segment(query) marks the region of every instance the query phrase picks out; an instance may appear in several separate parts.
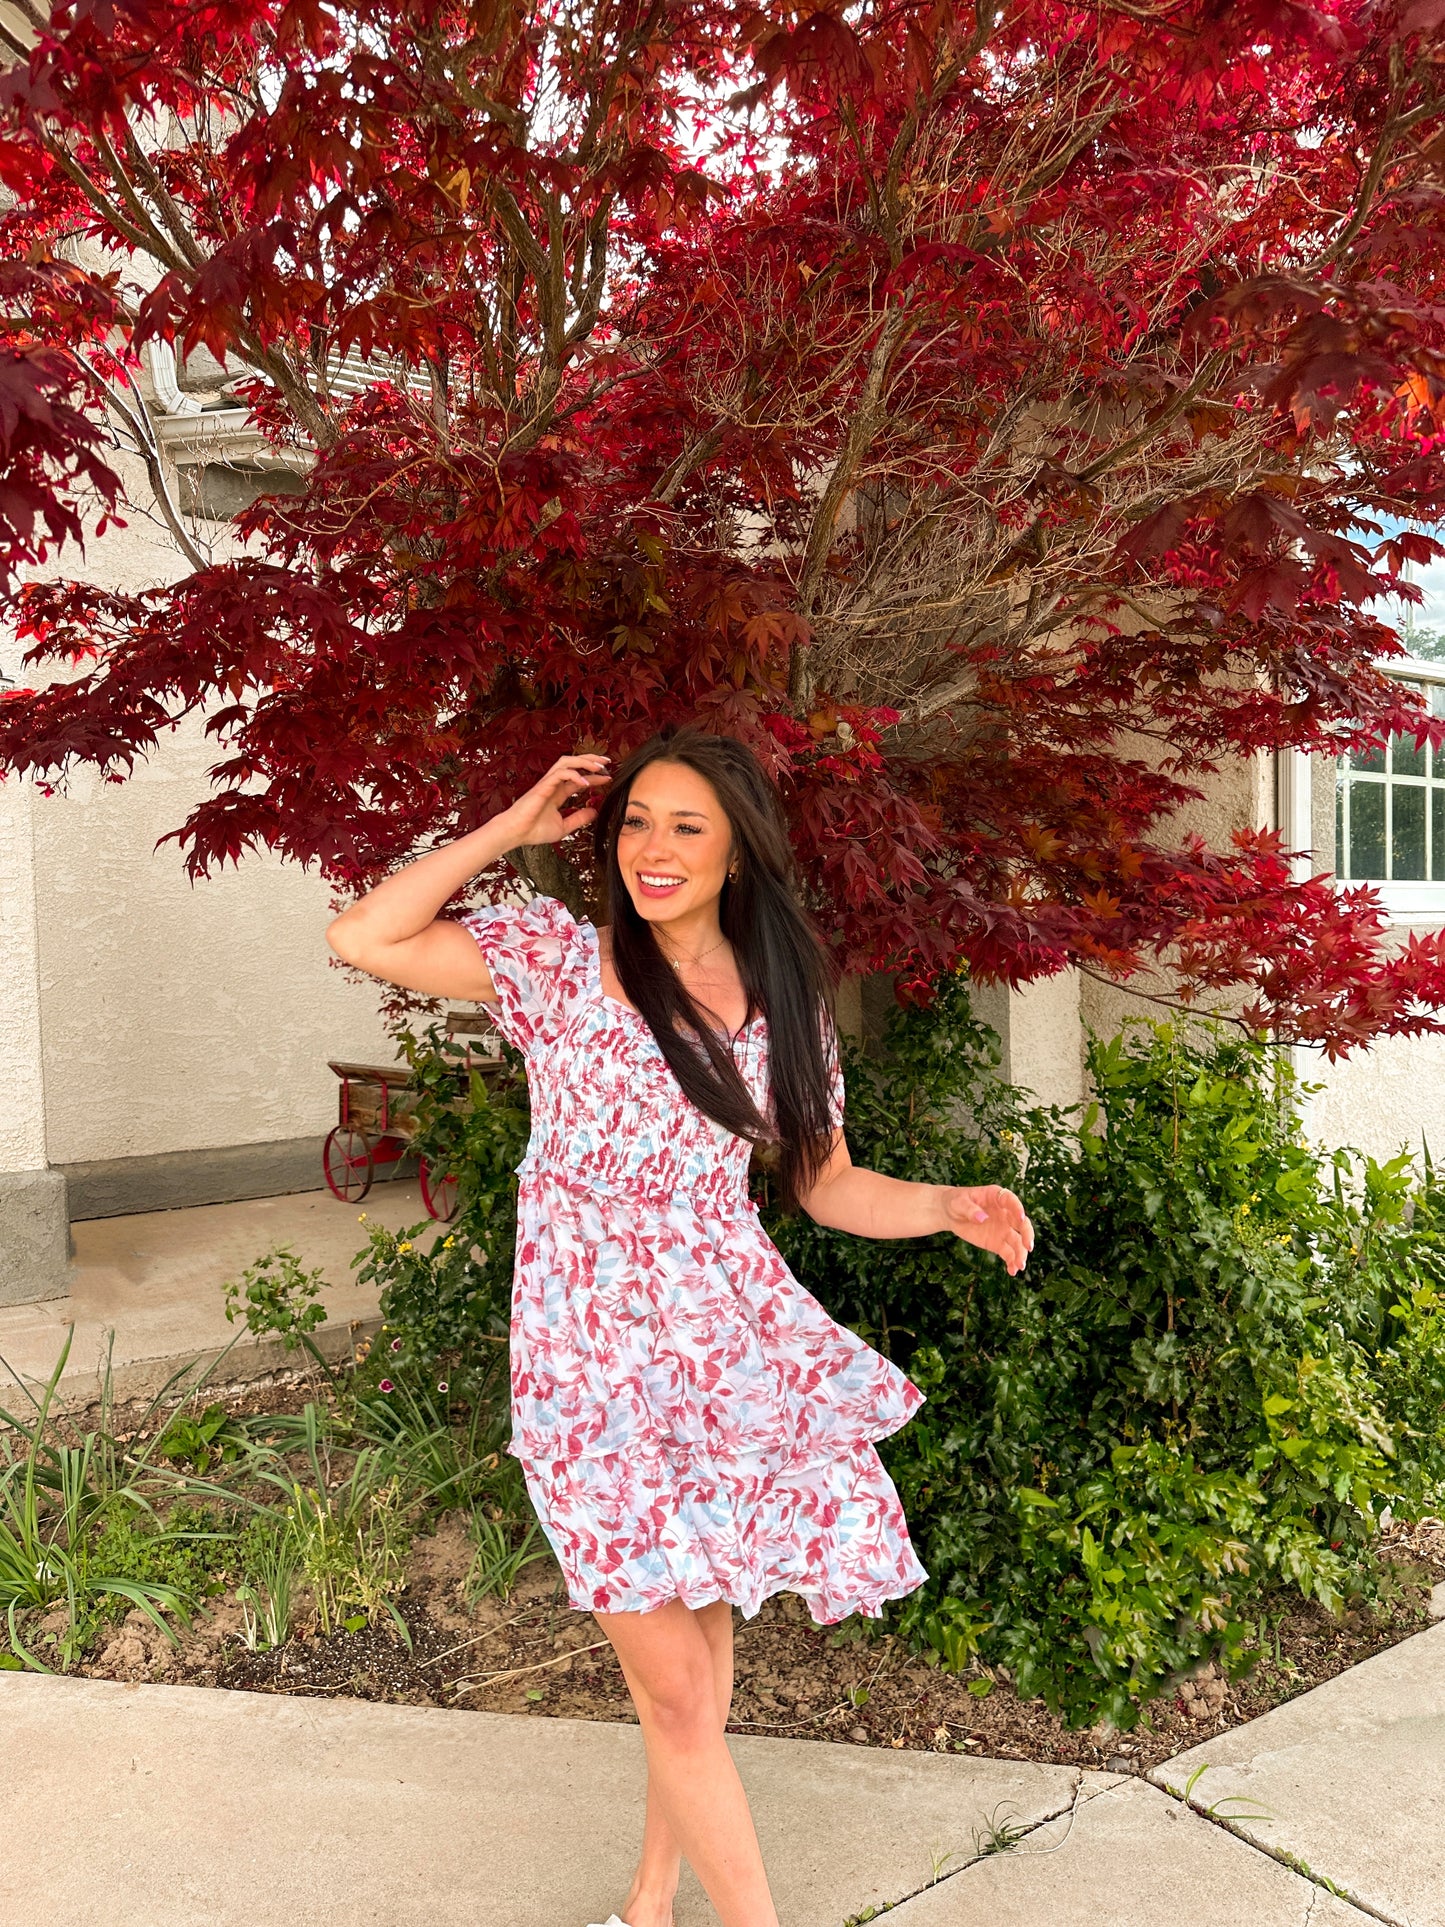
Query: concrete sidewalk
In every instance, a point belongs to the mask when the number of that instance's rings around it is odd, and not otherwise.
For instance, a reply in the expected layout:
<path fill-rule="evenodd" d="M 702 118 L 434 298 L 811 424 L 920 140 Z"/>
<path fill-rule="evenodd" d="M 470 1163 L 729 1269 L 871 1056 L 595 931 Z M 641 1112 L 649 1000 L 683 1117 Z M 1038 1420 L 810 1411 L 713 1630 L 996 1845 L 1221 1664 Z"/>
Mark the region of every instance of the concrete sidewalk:
<path fill-rule="evenodd" d="M 14 1409 L 19 1397 L 11 1371 L 37 1388 L 45 1383 L 59 1356 L 68 1324 L 76 1330 L 57 1395 L 56 1410 L 74 1409 L 97 1398 L 109 1332 L 114 1332 L 113 1387 L 116 1398 L 149 1397 L 181 1366 L 209 1362 L 241 1332 L 221 1372 L 226 1382 L 248 1379 L 297 1360 L 274 1340 L 260 1340 L 225 1320 L 223 1286 L 273 1246 L 290 1243 L 308 1270 L 319 1266 L 326 1274 L 328 1322 L 314 1335 L 323 1353 L 343 1357 L 354 1338 L 378 1328 L 378 1294 L 357 1284 L 349 1262 L 367 1241 L 359 1213 L 394 1230 L 429 1221 L 415 1178 L 376 1184 L 361 1206 L 342 1203 L 324 1191 L 78 1222 L 71 1227 L 75 1251 L 67 1297 L 0 1309 L 0 1403 Z"/>
<path fill-rule="evenodd" d="M 1155 1770 L 1152 1779 L 1224 1822 L 1243 1839 L 1305 1868 L 1349 1894 L 1378 1919 L 1413 1927 L 1445 1927 L 1445 1629 L 1444 1623 L 1338 1676 L 1323 1686 Z"/>
<path fill-rule="evenodd" d="M 0 1876 L 0 1927 L 367 1927 L 581 1927 L 607 1918 L 625 1892 L 643 1816 L 644 1760 L 636 1726 L 62 1679 L 0 1673 L 0 1721 L 8 1779 Z M 886 1911 L 903 1927 L 1341 1927 L 1370 1920 L 1422 1927 L 1442 1922 L 1442 1760 L 1445 1756 L 1445 1627 L 1439 1627 L 1202 1750 L 1210 1770 L 1180 1799 L 1199 1756 L 1187 1755 L 1146 1780 L 1021 1763 L 744 1737 L 730 1740 L 752 1802 L 784 1927 L 843 1927 Z M 713 1912 L 688 1872 L 677 1905 L 677 1927 L 709 1927 Z M 1244 1811 L 1271 1808 L 1271 1822 L 1220 1822 Z"/>

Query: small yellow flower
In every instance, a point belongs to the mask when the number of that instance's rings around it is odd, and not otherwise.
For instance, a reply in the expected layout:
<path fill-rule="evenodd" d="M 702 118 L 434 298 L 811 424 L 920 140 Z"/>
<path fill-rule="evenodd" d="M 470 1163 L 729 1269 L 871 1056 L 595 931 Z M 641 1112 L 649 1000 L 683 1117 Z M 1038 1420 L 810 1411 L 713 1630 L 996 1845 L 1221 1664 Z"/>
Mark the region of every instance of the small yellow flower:
<path fill-rule="evenodd" d="M 450 1235 L 445 1238 L 443 1245 L 443 1249 L 451 1249 L 455 1244 L 455 1237 Z"/>
<path fill-rule="evenodd" d="M 398 1244 L 397 1250 L 401 1254 L 409 1253 L 413 1248 L 410 1241 L 403 1241 Z"/>
<path fill-rule="evenodd" d="M 363 1212 L 358 1216 L 358 1221 L 363 1223 L 367 1221 L 367 1214 Z"/>

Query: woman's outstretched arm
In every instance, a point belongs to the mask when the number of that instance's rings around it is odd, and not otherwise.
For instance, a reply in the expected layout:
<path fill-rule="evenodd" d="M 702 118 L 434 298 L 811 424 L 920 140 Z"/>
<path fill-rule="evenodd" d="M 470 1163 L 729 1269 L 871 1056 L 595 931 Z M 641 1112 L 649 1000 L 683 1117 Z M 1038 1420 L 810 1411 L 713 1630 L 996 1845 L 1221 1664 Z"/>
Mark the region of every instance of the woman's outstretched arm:
<path fill-rule="evenodd" d="M 1000 1186 L 956 1187 L 904 1181 L 853 1165 L 842 1130 L 835 1133 L 830 1154 L 816 1181 L 801 1198 L 802 1207 L 819 1224 L 865 1237 L 890 1239 L 920 1236 L 946 1231 L 999 1256 L 1011 1276 L 1022 1270 L 1033 1244 L 1033 1229 L 1016 1194 Z"/>
<path fill-rule="evenodd" d="M 561 757 L 540 781 L 508 808 L 471 833 L 404 866 L 340 914 L 327 928 L 327 942 L 338 957 L 378 978 L 431 996 L 492 1001 L 496 989 L 475 939 L 457 921 L 438 917 L 438 911 L 465 883 L 510 850 L 524 844 L 552 843 L 592 822 L 597 812 L 589 807 L 562 814 L 565 803 L 609 781 L 605 755 Z"/>

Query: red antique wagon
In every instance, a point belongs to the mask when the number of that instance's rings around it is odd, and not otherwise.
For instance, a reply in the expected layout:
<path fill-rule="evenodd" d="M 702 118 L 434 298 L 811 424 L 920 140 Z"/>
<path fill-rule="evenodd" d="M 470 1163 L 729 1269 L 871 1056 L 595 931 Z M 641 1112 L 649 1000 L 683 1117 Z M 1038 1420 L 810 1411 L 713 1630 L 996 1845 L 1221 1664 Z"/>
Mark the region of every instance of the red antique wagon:
<path fill-rule="evenodd" d="M 417 1093 L 409 1088 L 411 1078 L 408 1068 L 331 1061 L 329 1067 L 340 1079 L 339 1120 L 323 1142 L 323 1164 L 326 1183 L 334 1195 L 346 1202 L 357 1202 L 369 1193 L 377 1167 L 395 1164 L 409 1154 L 416 1127 Z M 419 1159 L 418 1176 L 424 1204 L 431 1218 L 449 1222 L 457 1210 L 457 1185 L 454 1176 L 434 1174 L 424 1157 Z"/>

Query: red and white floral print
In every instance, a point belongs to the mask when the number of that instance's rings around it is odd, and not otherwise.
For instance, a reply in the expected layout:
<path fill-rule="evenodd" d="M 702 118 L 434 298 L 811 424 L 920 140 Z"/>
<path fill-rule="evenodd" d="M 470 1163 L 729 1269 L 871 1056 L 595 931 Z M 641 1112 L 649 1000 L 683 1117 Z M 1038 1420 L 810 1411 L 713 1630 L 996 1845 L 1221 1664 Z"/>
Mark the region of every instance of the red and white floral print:
<path fill-rule="evenodd" d="M 686 1099 L 641 1014 L 603 993 L 596 930 L 549 897 L 522 906 L 498 905 L 465 915 L 497 986 L 499 1028 L 526 1058 L 534 1126 L 520 1175 L 517 1256 L 511 1314 L 512 1443 L 574 1607 L 605 1612 L 649 1610 L 676 1596 L 693 1608 L 726 1597 L 751 1618 L 774 1591 L 798 1591 L 819 1624 L 857 1612 L 871 1616 L 927 1579 L 911 1544 L 899 1498 L 872 1442 L 900 1428 L 923 1402 L 923 1394 L 899 1369 L 834 1320 L 789 1271 L 746 1195 L 750 1146 L 704 1116 Z M 733 1042 L 738 1066 L 760 1106 L 767 1104 L 767 1023 L 756 1017 Z M 833 1122 L 842 1123 L 842 1082 L 833 1048 Z"/>

